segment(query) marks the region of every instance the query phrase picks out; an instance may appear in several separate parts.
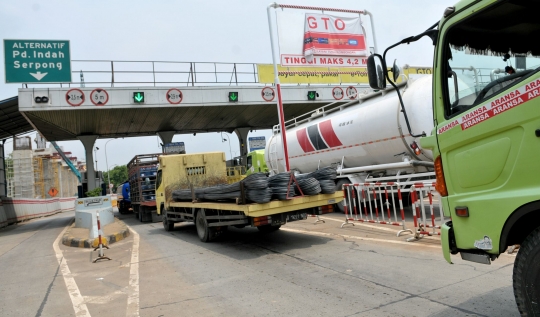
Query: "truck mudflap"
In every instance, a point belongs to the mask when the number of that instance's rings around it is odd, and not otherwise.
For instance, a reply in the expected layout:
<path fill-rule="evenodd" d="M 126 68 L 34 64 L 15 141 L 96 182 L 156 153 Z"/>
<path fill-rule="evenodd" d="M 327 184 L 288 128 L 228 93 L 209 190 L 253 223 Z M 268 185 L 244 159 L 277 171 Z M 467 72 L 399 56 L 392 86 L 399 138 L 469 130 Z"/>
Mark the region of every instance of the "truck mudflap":
<path fill-rule="evenodd" d="M 451 221 L 444 223 L 441 228 L 441 242 L 443 254 L 445 259 L 448 263 L 453 264 L 451 260 L 451 255 L 452 251 L 456 249 L 455 243 L 455 239 L 453 230 L 452 223 Z"/>

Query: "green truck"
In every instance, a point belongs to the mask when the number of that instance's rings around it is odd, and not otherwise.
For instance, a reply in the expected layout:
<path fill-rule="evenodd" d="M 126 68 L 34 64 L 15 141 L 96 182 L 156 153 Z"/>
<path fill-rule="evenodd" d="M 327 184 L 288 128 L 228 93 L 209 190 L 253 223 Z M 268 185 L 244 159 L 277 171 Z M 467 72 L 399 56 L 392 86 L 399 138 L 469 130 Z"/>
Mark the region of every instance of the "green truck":
<path fill-rule="evenodd" d="M 386 49 L 383 55 L 372 55 L 368 61 L 370 87 L 384 90 L 387 81 L 395 86 L 389 75 L 397 78 L 398 68 L 394 66 L 389 71 L 385 59 L 388 50 L 401 44 L 408 44 L 426 36 L 434 43 L 433 82 L 432 90 L 434 130 L 421 139 L 421 146 L 433 150 L 438 190 L 441 194 L 445 216 L 452 219 L 442 227 L 441 239 L 444 257 L 451 264 L 451 254 L 461 254 L 462 259 L 475 262 L 489 264 L 511 246 L 520 245 L 513 269 L 513 285 L 516 302 L 522 316 L 540 316 L 540 97 L 540 29 L 540 20 L 537 13 L 540 1 L 508 0 L 464 0 L 446 9 L 441 20 L 421 34 L 407 38 Z"/>

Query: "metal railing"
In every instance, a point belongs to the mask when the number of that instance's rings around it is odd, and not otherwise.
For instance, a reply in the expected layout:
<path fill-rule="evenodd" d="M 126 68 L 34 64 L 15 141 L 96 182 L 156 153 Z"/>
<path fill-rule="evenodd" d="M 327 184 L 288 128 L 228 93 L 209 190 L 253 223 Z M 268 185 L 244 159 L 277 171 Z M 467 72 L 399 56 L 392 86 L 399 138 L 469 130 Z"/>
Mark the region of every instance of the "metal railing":
<path fill-rule="evenodd" d="M 207 62 L 185 62 L 163 61 L 132 61 L 110 60 L 72 60 L 71 68 L 73 82 L 69 83 L 31 83 L 41 85 L 60 85 L 60 87 L 82 87 L 105 86 L 116 87 L 140 85 L 151 86 L 182 85 L 190 86 L 201 85 L 225 84 L 230 85 L 259 84 L 257 63 L 229 63 Z M 30 85 L 23 84 L 23 87 Z"/>

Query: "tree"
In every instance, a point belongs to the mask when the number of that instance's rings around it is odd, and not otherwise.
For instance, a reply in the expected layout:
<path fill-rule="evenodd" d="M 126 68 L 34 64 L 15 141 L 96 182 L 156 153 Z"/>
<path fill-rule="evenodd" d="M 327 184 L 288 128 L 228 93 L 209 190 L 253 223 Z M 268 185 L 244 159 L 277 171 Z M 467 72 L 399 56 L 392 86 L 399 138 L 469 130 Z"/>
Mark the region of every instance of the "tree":
<path fill-rule="evenodd" d="M 113 185 L 113 191 L 121 184 L 126 181 L 128 180 L 128 174 L 127 167 L 126 165 L 122 165 L 120 166 L 116 166 L 111 170 L 109 171 L 110 175 L 110 181 Z M 103 172 L 103 178 L 106 183 L 109 179 L 108 176 L 109 176 L 107 172 Z"/>

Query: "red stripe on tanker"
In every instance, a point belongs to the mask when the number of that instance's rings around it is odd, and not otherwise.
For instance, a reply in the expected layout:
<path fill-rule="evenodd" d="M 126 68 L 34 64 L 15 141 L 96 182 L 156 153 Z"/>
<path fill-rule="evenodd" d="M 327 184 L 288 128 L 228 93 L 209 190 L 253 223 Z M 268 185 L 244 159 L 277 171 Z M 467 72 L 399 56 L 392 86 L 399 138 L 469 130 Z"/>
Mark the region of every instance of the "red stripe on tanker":
<path fill-rule="evenodd" d="M 335 133 L 334 128 L 333 130 L 331 120 L 327 120 L 320 123 L 319 124 L 319 129 L 323 138 L 330 148 L 331 147 L 341 146 L 342 144 L 341 142 Z"/>
<path fill-rule="evenodd" d="M 311 119 L 287 129 L 288 145 L 288 153 L 290 161 L 290 168 L 305 173 L 311 172 L 321 167 L 344 163 L 344 168 L 402 162 L 404 152 L 413 159 L 432 161 L 431 151 L 423 150 L 419 157 L 415 158 L 409 145 L 415 142 L 419 145 L 419 139 L 410 136 L 399 102 L 396 91 L 388 90 L 384 95 L 379 93 L 361 102 L 327 114 L 323 117 L 315 112 L 309 117 L 301 117 Z M 412 132 L 419 135 L 423 132 L 429 135 L 433 128 L 432 94 L 431 89 L 431 75 L 425 75 L 409 82 L 401 91 Z M 278 132 L 269 138 L 265 153 L 265 159 L 270 169 L 284 172 L 283 155 L 280 136 Z"/>
<path fill-rule="evenodd" d="M 311 152 L 315 151 L 315 150 L 311 144 L 307 136 L 307 132 L 305 128 L 296 131 L 297 140 L 300 146 L 304 152 Z M 292 137 L 291 140 L 293 139 Z"/>

